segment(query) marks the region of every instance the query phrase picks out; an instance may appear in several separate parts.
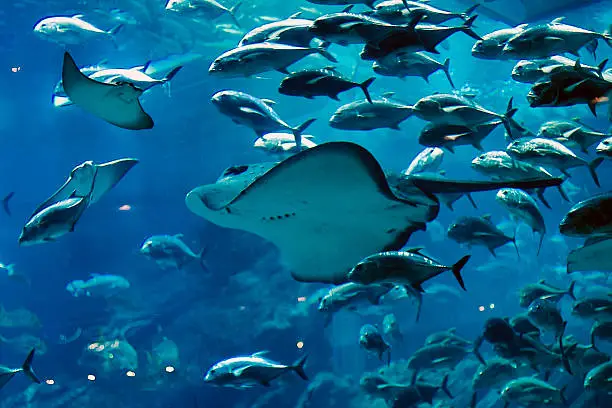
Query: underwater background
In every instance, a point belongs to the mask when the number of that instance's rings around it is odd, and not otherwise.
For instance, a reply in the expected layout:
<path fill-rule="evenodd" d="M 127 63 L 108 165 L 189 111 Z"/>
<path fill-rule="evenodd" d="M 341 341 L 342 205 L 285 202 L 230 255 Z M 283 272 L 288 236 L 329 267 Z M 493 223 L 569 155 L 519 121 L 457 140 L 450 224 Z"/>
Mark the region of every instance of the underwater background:
<path fill-rule="evenodd" d="M 553 210 L 543 209 L 549 231 L 537 257 L 537 238 L 525 224 L 517 229 L 518 259 L 511 245 L 498 249 L 496 258 L 480 246 L 471 250 L 472 260 L 463 272 L 468 292 L 462 292 L 450 274 L 443 274 L 431 282 L 436 288 L 425 295 L 419 323 L 414 321 L 415 306 L 405 298 L 377 308 L 339 312 L 327 328 L 317 308 L 319 297 L 331 285 L 298 283 L 284 270 L 275 246 L 247 232 L 220 228 L 188 211 L 184 196 L 196 186 L 214 182 L 228 166 L 278 160 L 253 148 L 254 134 L 218 113 L 209 98 L 220 89 L 235 89 L 276 101 L 275 109 L 288 123 L 297 124 L 314 117 L 319 118 L 308 130 L 319 144 L 331 141 L 352 141 L 368 149 L 387 170 L 402 171 L 422 148 L 416 138 L 425 123 L 413 116 L 401 124 L 400 129 L 355 132 L 332 129 L 326 122 L 339 105 L 361 97 L 358 89 L 340 95 L 340 102 L 325 98 L 310 100 L 281 95 L 276 91 L 282 74 L 269 72 L 259 78 L 227 79 L 208 76 L 208 66 L 218 54 L 233 47 L 242 36 L 218 29 L 215 25 L 230 22 L 224 15 L 213 21 L 184 22 L 165 13 L 162 0 L 18 1 L 0 3 L 0 59 L 2 159 L 0 163 L 0 195 L 16 192 L 10 203 L 12 215 L 0 214 L 0 261 L 27 277 L 27 282 L 0 276 L 0 364 L 18 368 L 31 347 L 38 349 L 33 366 L 44 384 L 33 384 L 24 376 L 17 376 L 1 390 L 0 407 L 149 407 L 385 407 L 384 401 L 369 399 L 360 391 L 359 380 L 364 372 L 378 370 L 382 362 L 359 349 L 359 329 L 364 323 L 380 324 L 386 312 L 396 315 L 405 339 L 392 349 L 392 360 L 408 359 L 430 333 L 454 327 L 466 339 L 476 339 L 486 318 L 518 314 L 518 288 L 542 278 L 564 289 L 571 282 L 564 269 L 567 252 L 578 245 L 578 240 L 560 236 L 556 226 L 571 205 L 556 194 L 547 195 Z M 98 27 L 116 26 L 116 8 L 129 18 L 115 41 L 94 41 L 67 47 L 80 64 L 131 67 L 174 54 L 196 52 L 202 57 L 186 65 L 168 87 L 156 87 L 140 99 L 155 122 L 155 128 L 141 133 L 119 129 L 75 107 L 54 108 L 50 96 L 61 75 L 63 46 L 40 39 L 31 28 L 46 16 L 83 14 Z M 138 158 L 139 163 L 100 203 L 89 208 L 75 231 L 54 243 L 20 248 L 16 237 L 33 210 L 63 182 L 72 168 L 89 159 L 99 163 L 126 157 Z M 524 97 L 530 85 L 515 83 L 509 76 L 515 61 L 475 60 L 469 52 L 475 40 L 460 34 L 442 44 L 440 59 L 450 58 L 452 79 L 460 91 L 477 96 L 478 103 L 496 112 L 503 112 L 511 96 L 519 110 L 515 118 L 534 131 L 545 120 L 579 118 L 583 124 L 608 134 L 610 123 L 605 115 L 594 118 L 585 106 L 530 109 Z M 291 374 L 269 387 L 240 390 L 207 386 L 202 379 L 210 365 L 225 358 L 264 350 L 277 361 L 292 362 L 306 352 L 310 386 Z M 515 228 L 493 192 L 473 194 L 479 208 L 462 199 L 410 239 L 409 246 L 423 246 L 446 261 L 455 263 L 467 250 L 446 238 L 446 229 L 458 215 L 491 215 L 493 222 L 511 235 Z M 184 234 L 183 241 L 197 253 L 205 247 L 206 273 L 194 262 L 178 270 L 163 270 L 138 252 L 146 237 L 158 234 Z M 445 76 L 438 71 L 430 79 L 377 77 L 370 91 L 374 97 L 392 91 L 397 100 L 410 104 L 431 93 L 452 91 Z M 286 18 L 302 6 L 330 13 L 343 7 L 314 5 L 301 0 L 244 1 L 237 15 L 243 32 L 263 23 L 259 16 Z M 563 15 L 573 25 L 603 31 L 612 21 L 612 0 L 581 2 L 538 16 L 543 22 Z M 75 297 L 65 288 L 70 280 L 87 280 L 91 274 L 118 274 L 130 281 L 129 289 L 109 298 Z M 612 189 L 612 162 L 606 160 L 598 170 L 602 185 L 598 191 L 584 168 L 573 171 L 566 188 L 573 202 Z M 373 75 L 369 62 L 361 61 L 351 47 L 332 46 L 340 71 L 360 82 Z M 477 153 L 469 147 L 445 156 L 445 173 L 465 179 L 483 179 L 468 166 Z M 478 362 L 463 362 L 449 379 L 456 407 L 468 407 L 470 393 L 464 391 Z M 584 398 L 580 383 L 554 372 L 551 381 L 559 386 L 569 382 L 567 397 L 578 406 Z M 91 344 L 129 342 L 128 351 L 91 357 Z M 474 30 L 483 34 L 508 26 L 483 12 L 475 24 Z M 569 317 L 567 331 L 588 344 L 588 323 Z M 160 346 L 167 338 L 174 342 L 179 355 L 169 373 Z M 503 150 L 507 144 L 502 126 L 484 141 L 485 150 Z M 35 313 L 40 324 L 2 318 L 1 314 L 23 308 Z M 582 60 L 591 66 L 612 55 L 610 48 L 601 43 L 597 62 L 585 54 Z M 471 3 L 438 0 L 436 7 L 464 11 Z M 311 56 L 295 66 L 319 66 L 326 63 Z M 306 388 L 315 390 L 316 398 L 307 405 Z M 493 398 L 477 406 L 503 406 Z M 597 284 L 609 288 L 606 275 Z M 586 278 L 576 289 L 591 284 Z"/>

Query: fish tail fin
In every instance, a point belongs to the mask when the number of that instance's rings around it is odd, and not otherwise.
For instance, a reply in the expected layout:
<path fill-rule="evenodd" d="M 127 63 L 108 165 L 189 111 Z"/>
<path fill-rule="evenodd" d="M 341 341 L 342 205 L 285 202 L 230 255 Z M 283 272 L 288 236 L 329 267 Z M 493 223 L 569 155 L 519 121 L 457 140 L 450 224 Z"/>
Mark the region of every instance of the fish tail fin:
<path fill-rule="evenodd" d="M 163 80 L 164 82 L 168 82 L 172 80 L 176 75 L 183 67 L 182 66 L 178 66 L 169 72 Z"/>
<path fill-rule="evenodd" d="M 475 391 L 474 390 L 470 399 L 470 401 L 469 408 L 476 408 L 477 404 L 477 392 Z"/>
<path fill-rule="evenodd" d="M 24 373 L 29 379 L 35 383 L 40 384 L 41 382 L 35 374 L 32 367 L 32 364 L 35 352 L 35 349 L 32 349 L 25 360 L 22 366 L 23 371 Z"/>
<path fill-rule="evenodd" d="M 360 84 L 359 85 L 359 86 L 362 90 L 365 96 L 369 103 L 373 103 L 372 100 L 371 96 L 369 92 L 368 88 L 373 82 L 376 78 L 375 77 L 371 77 L 365 81 Z"/>
<path fill-rule="evenodd" d="M 537 197 L 542 203 L 546 208 L 551 209 L 551 207 L 544 195 L 545 189 L 546 188 L 539 188 L 535 190 L 535 192 Z"/>
<path fill-rule="evenodd" d="M 301 151 L 302 145 L 301 141 L 302 137 L 302 133 L 317 119 L 313 118 L 309 119 L 297 127 L 292 129 L 292 132 L 295 138 L 296 146 L 299 152 L 300 149 Z"/>
<path fill-rule="evenodd" d="M 450 73 L 450 58 L 447 58 L 444 62 L 442 66 L 442 70 L 443 70 L 452 88 L 454 89 L 456 88 L 452 80 Z"/>
<path fill-rule="evenodd" d="M 514 140 L 515 139 L 513 135 L 512 129 L 510 125 L 511 120 L 518 110 L 518 109 L 513 107 L 513 97 L 511 97 L 508 102 L 507 108 L 506 111 L 501 117 L 502 122 L 510 139 Z"/>
<path fill-rule="evenodd" d="M 163 82 L 162 87 L 164 91 L 169 98 L 172 96 L 171 91 L 171 82 L 170 82 L 175 76 L 182 68 L 182 66 L 180 66 L 175 68 L 167 74 L 165 78 L 162 79 Z"/>
<path fill-rule="evenodd" d="M 14 195 L 15 194 L 14 192 L 10 192 L 2 199 L 2 203 L 4 211 L 8 216 L 11 216 L 11 211 L 9 206 L 9 202 Z"/>
<path fill-rule="evenodd" d="M 304 370 L 304 366 L 306 362 L 308 355 L 305 355 L 301 357 L 290 367 L 298 376 L 300 376 L 303 380 L 308 381 L 309 379 L 305 371 Z"/>
<path fill-rule="evenodd" d="M 116 49 L 120 49 L 120 45 L 117 41 L 117 34 L 124 28 L 124 24 L 120 24 L 110 29 L 107 33 L 113 43 L 113 44 Z"/>
<path fill-rule="evenodd" d="M 470 15 L 481 5 L 478 3 L 475 4 L 467 9 L 462 13 L 461 17 L 465 20 L 469 19 Z"/>
<path fill-rule="evenodd" d="M 518 226 L 517 227 L 515 230 L 511 240 L 515 248 L 517 255 L 517 256 L 520 260 L 520 253 L 518 247 L 516 238 Z"/>
<path fill-rule="evenodd" d="M 611 24 L 608 29 L 608 30 L 603 33 L 603 37 L 605 42 L 609 45 L 608 46 L 612 47 L 612 24 Z"/>
<path fill-rule="evenodd" d="M 327 48 L 329 46 L 325 43 L 322 44 L 315 48 L 313 48 L 313 51 L 318 53 L 325 58 L 334 63 L 338 63 L 337 59 L 334 55 L 329 52 Z"/>
<path fill-rule="evenodd" d="M 474 346 L 472 351 L 481 364 L 485 365 L 486 366 L 487 365 L 485 360 L 479 350 L 482 344 L 484 339 L 481 334 L 481 336 L 477 337 L 475 341 L 474 342 Z"/>
<path fill-rule="evenodd" d="M 540 237 L 538 246 L 537 255 L 538 256 L 539 256 L 543 243 L 544 238 L 544 234 L 541 230 L 539 233 Z"/>
<path fill-rule="evenodd" d="M 114 37 L 116 35 L 124 28 L 124 24 L 118 24 L 118 25 L 112 28 L 108 31 L 106 32 L 110 35 Z"/>
<path fill-rule="evenodd" d="M 453 396 L 450 391 L 448 387 L 448 382 L 449 376 L 447 373 L 444 377 L 440 386 L 440 389 L 451 399 L 453 399 Z"/>
<path fill-rule="evenodd" d="M 570 202 L 571 202 L 567 194 L 563 188 L 563 182 L 557 186 L 557 188 L 561 196 L 565 201 Z M 563 181 L 565 181 L 567 178 L 568 177 L 564 175 L 563 177 Z"/>
<path fill-rule="evenodd" d="M 566 398 L 566 394 L 565 396 L 566 390 L 568 385 L 567 384 L 560 388 L 560 397 L 561 401 L 564 406 L 569 406 L 569 404 Z"/>
<path fill-rule="evenodd" d="M 464 291 L 466 290 L 463 278 L 461 275 L 461 271 L 466 264 L 469 260 L 471 256 L 470 255 L 466 255 L 458 261 L 452 266 L 452 272 L 461 287 Z"/>
<path fill-rule="evenodd" d="M 461 31 L 465 33 L 471 37 L 477 40 L 482 40 L 482 38 L 475 32 L 474 32 L 472 27 L 474 22 L 478 16 L 474 15 L 465 20 L 463 25 L 461 27 Z"/>
<path fill-rule="evenodd" d="M 238 1 L 236 4 L 229 9 L 228 8 L 228 13 L 232 19 L 236 27 L 241 28 L 241 26 L 239 22 L 236 17 L 236 12 L 240 7 L 242 5 L 242 1 Z"/>
<path fill-rule="evenodd" d="M 562 327 L 559 337 L 559 343 L 561 359 L 564 367 L 567 372 L 571 375 L 573 375 L 573 373 L 563 345 L 563 339 L 566 329 L 567 325 L 567 321 L 564 321 Z"/>
<path fill-rule="evenodd" d="M 604 161 L 604 157 L 599 157 L 588 163 L 588 165 L 589 171 L 595 183 L 598 187 L 601 187 L 600 184 L 599 178 L 596 172 L 597 167 Z"/>
<path fill-rule="evenodd" d="M 199 264 L 203 271 L 207 274 L 211 274 L 211 271 L 205 257 L 206 257 L 208 251 L 208 247 L 204 247 L 200 252 L 198 255 L 198 260 Z"/>
<path fill-rule="evenodd" d="M 599 350 L 596 345 L 595 340 L 595 333 L 592 327 L 590 335 L 590 342 L 591 342 L 590 346 L 593 350 L 598 351 L 600 351 Z"/>
<path fill-rule="evenodd" d="M 478 207 L 471 193 L 465 193 L 466 196 L 470 202 L 472 204 L 473 208 L 478 209 Z"/>
<path fill-rule="evenodd" d="M 576 281 L 572 281 L 569 286 L 567 290 L 567 294 L 572 300 L 576 300 L 575 294 L 574 291 Z"/>

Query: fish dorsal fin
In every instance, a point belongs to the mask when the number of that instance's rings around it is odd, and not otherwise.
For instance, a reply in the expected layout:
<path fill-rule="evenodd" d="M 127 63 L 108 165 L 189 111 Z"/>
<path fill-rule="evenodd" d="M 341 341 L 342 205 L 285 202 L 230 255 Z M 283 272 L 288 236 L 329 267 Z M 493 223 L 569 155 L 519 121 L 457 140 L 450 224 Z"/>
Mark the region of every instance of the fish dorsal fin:
<path fill-rule="evenodd" d="M 486 214 L 482 215 L 482 217 L 484 220 L 491 221 L 491 214 Z"/>
<path fill-rule="evenodd" d="M 451 327 L 453 328 L 450 328 L 446 331 L 451 334 L 455 334 L 456 332 L 456 327 Z"/>
<path fill-rule="evenodd" d="M 564 16 L 560 17 L 559 17 L 552 20 L 550 24 L 558 24 L 562 23 L 563 19 L 564 21 L 566 17 Z"/>
<path fill-rule="evenodd" d="M 270 99 L 262 99 L 260 100 L 268 106 L 271 107 L 275 105 L 276 103 L 276 102 Z"/>
<path fill-rule="evenodd" d="M 383 99 L 388 99 L 392 98 L 395 94 L 395 92 L 391 91 L 390 92 L 386 92 L 381 95 Z"/>
<path fill-rule="evenodd" d="M 180 239 L 184 238 L 184 234 L 180 233 L 178 234 L 176 234 L 172 237 L 179 239 Z"/>
<path fill-rule="evenodd" d="M 83 14 L 75 14 L 77 15 L 73 15 L 72 18 L 81 20 L 81 19 L 85 17 Z"/>
<path fill-rule="evenodd" d="M 301 11 L 299 11 L 289 16 L 288 19 L 295 19 L 302 15 L 304 13 Z"/>
<path fill-rule="evenodd" d="M 348 13 L 352 10 L 353 6 L 354 5 L 350 5 L 346 7 L 342 10 L 342 13 Z"/>
<path fill-rule="evenodd" d="M 542 279 L 538 281 L 540 282 L 538 283 L 542 284 L 546 284 L 545 280 L 543 279 Z"/>
<path fill-rule="evenodd" d="M 102 275 L 98 273 L 90 273 L 90 276 L 94 278 Z"/>
<path fill-rule="evenodd" d="M 527 24 L 521 24 L 517 26 L 516 25 L 515 29 L 521 29 L 521 30 L 527 27 L 529 25 Z"/>
<path fill-rule="evenodd" d="M 251 356 L 254 357 L 263 357 L 268 354 L 269 354 L 269 352 L 268 350 L 264 350 L 252 354 Z"/>

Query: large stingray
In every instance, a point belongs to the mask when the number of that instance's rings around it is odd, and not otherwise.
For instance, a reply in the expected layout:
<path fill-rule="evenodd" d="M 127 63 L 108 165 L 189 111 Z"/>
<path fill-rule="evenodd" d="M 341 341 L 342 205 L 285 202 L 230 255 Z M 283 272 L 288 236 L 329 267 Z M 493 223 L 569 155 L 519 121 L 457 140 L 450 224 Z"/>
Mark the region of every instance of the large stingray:
<path fill-rule="evenodd" d="M 516 186 L 518 182 L 470 182 L 436 181 L 430 184 L 426 178 L 414 179 L 410 188 L 404 186 L 401 193 L 391 187 L 380 165 L 368 151 L 358 145 L 347 142 L 331 142 L 299 153 L 278 164 L 270 163 L 228 168 L 216 183 L 197 187 L 186 195 L 186 204 L 192 212 L 220 226 L 248 231 L 269 240 L 279 248 L 283 259 L 297 281 L 336 283 L 346 282 L 346 273 L 363 258 L 376 252 L 400 249 L 415 230 L 422 229 L 438 215 L 439 202 L 433 193 L 445 193 L 447 188 L 469 191 L 479 191 L 500 188 L 509 184 Z M 562 181 L 562 179 L 528 181 L 543 187 Z"/>
<path fill-rule="evenodd" d="M 96 202 L 106 193 L 113 188 L 138 161 L 137 159 L 129 158 L 125 158 L 100 164 L 96 164 L 92 161 L 87 161 L 75 167 L 66 181 L 59 189 L 46 200 L 34 211 L 34 215 L 53 204 L 71 197 L 85 197 L 89 195 L 89 203 L 91 204 Z"/>
<path fill-rule="evenodd" d="M 96 81 L 89 78 L 80 71 L 70 54 L 66 52 L 64 56 L 62 75 L 62 80 L 65 92 L 73 103 L 96 116 L 112 124 L 125 129 L 134 130 L 151 129 L 154 125 L 153 120 L 143 109 L 138 98 L 144 91 L 128 83 L 110 84 Z"/>

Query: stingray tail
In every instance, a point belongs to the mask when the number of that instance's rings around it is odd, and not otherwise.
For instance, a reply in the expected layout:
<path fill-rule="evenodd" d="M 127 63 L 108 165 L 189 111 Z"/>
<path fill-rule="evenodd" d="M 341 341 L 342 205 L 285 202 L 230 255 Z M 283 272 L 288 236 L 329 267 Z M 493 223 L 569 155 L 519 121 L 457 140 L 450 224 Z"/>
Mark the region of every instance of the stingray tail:
<path fill-rule="evenodd" d="M 14 195 L 15 193 L 13 192 L 11 192 L 5 196 L 2 200 L 2 203 L 4 211 L 8 216 L 11 216 L 11 211 L 9 206 L 9 202 Z"/>
<path fill-rule="evenodd" d="M 478 16 L 474 15 L 465 20 L 464 24 L 460 27 L 461 31 L 465 33 L 471 37 L 477 40 L 482 40 L 482 39 L 478 34 L 473 31 L 472 27 L 474 22 Z"/>
<path fill-rule="evenodd" d="M 297 361 L 293 363 L 293 365 L 289 367 L 292 370 L 299 376 L 304 380 L 307 381 L 309 380 L 304 368 L 308 355 L 303 355 L 305 356 L 300 357 Z"/>
<path fill-rule="evenodd" d="M 23 371 L 24 373 L 29 379 L 35 383 L 40 384 L 41 382 L 35 374 L 32 367 L 32 364 L 35 352 L 35 349 L 32 349 L 25 360 L 22 366 Z"/>
<path fill-rule="evenodd" d="M 317 119 L 315 118 L 311 118 L 313 119 L 309 119 L 297 127 L 291 129 L 294 136 L 295 137 L 296 147 L 299 152 L 302 148 L 302 135 L 305 130 Z"/>
<path fill-rule="evenodd" d="M 466 264 L 469 260 L 471 256 L 470 255 L 466 255 L 457 262 L 452 266 L 452 272 L 461 287 L 464 291 L 466 290 L 463 278 L 461 275 L 461 271 Z"/>
<path fill-rule="evenodd" d="M 358 85 L 362 90 L 366 98 L 369 103 L 373 103 L 371 96 L 368 89 L 369 87 L 373 82 L 373 81 L 377 78 L 374 77 L 370 78 Z"/>
<path fill-rule="evenodd" d="M 228 8 L 228 13 L 229 15 L 232 19 L 237 28 L 241 28 L 241 26 L 239 22 L 236 17 L 236 12 L 242 4 L 242 1 L 239 1 L 233 6 L 229 9 Z"/>
<path fill-rule="evenodd" d="M 452 80 L 450 73 L 450 60 L 451 59 L 447 58 L 442 65 L 442 69 L 444 72 L 452 88 L 454 89 L 456 88 Z"/>
<path fill-rule="evenodd" d="M 600 184 L 599 178 L 596 172 L 597 167 L 604 161 L 604 157 L 599 157 L 588 163 L 588 168 L 591 175 L 595 183 L 598 187 L 601 187 Z"/>

